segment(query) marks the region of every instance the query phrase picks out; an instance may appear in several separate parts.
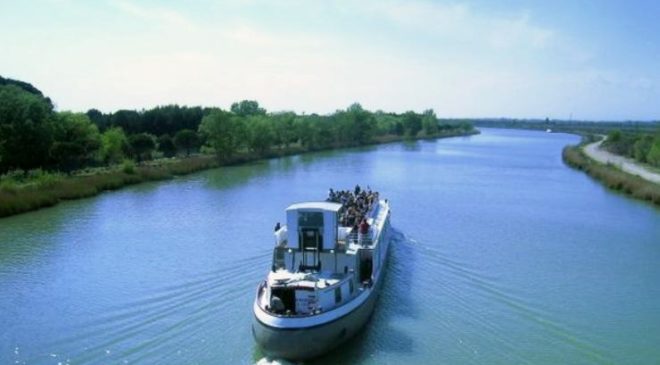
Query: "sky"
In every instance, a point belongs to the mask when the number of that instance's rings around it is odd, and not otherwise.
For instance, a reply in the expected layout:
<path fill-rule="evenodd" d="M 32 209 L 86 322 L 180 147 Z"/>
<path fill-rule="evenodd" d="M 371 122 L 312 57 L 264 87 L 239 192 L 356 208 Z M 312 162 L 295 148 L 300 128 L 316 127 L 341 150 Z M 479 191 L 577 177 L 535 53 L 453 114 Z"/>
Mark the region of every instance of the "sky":
<path fill-rule="evenodd" d="M 108 113 L 120 109 L 139 109 L 174 103 L 228 108 L 232 102 L 247 99 L 256 100 L 269 111 L 292 111 L 325 114 L 358 102 L 368 110 L 402 111 L 433 108 L 439 117 L 498 117 L 597 120 L 660 120 L 660 1 L 573 0 L 569 1 L 487 1 L 375 0 L 346 1 L 276 0 L 177 1 L 129 0 L 0 0 L 0 75 L 32 83 L 55 101 L 58 110 L 85 111 L 93 107 Z"/>

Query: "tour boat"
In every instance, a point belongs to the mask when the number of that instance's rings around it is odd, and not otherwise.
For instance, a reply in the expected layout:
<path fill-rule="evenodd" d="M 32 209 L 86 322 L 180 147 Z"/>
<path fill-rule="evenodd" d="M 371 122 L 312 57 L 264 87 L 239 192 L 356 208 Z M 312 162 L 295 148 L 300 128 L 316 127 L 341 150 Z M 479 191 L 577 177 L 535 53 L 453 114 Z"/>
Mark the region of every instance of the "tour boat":
<path fill-rule="evenodd" d="M 253 306 L 254 317 L 252 329 L 255 340 L 267 355 L 292 360 L 302 360 L 316 357 L 325 353 L 355 335 L 367 321 L 372 313 L 383 277 L 388 251 L 390 231 L 390 208 L 387 200 L 379 200 L 378 193 L 361 191 L 357 194 L 346 192 L 332 193 L 328 201 L 296 203 L 286 208 L 286 225 L 276 228 L 272 267 L 265 280 L 258 285 Z M 361 212 L 352 205 L 365 196 L 360 204 Z"/>

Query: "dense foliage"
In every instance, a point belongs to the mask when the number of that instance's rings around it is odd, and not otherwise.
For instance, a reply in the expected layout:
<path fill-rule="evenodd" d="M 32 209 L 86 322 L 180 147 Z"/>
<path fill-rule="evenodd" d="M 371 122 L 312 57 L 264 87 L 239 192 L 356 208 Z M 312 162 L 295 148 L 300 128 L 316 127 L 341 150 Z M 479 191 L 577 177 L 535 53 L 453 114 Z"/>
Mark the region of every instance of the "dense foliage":
<path fill-rule="evenodd" d="M 86 165 L 94 162 L 101 147 L 101 136 L 96 125 L 91 123 L 87 115 L 80 113 L 63 112 L 55 115 L 55 123 L 53 123 L 53 143 L 50 149 L 50 157 L 53 163 L 61 170 L 66 171 L 70 171 L 80 166 Z"/>
<path fill-rule="evenodd" d="M 609 133 L 603 144 L 604 148 L 613 153 L 632 158 L 640 162 L 649 164 L 653 166 L 660 167 L 660 129 L 656 134 L 644 133 L 624 133 L 619 130 L 614 130 Z"/>
<path fill-rule="evenodd" d="M 147 110 L 121 110 L 107 114 L 93 108 L 84 113 L 55 112 L 52 102 L 33 86 L 24 82 L 0 78 L 0 173 L 16 170 L 46 169 L 67 172 L 86 167 L 119 164 L 130 158 L 139 162 L 157 157 L 173 157 L 180 153 L 187 155 L 200 151 L 216 155 L 221 162 L 231 160 L 236 154 L 245 153 L 259 157 L 272 155 L 295 146 L 297 151 L 314 150 L 348 146 L 357 146 L 387 140 L 388 136 L 414 138 L 472 131 L 472 126 L 465 122 L 440 123 L 432 109 L 421 113 L 410 111 L 402 114 L 367 111 L 357 103 L 329 115 L 301 115 L 291 112 L 269 113 L 254 100 L 244 100 L 231 105 L 230 110 L 172 105 L 162 106 Z"/>
<path fill-rule="evenodd" d="M 39 167 L 48 163 L 54 136 L 54 124 L 58 123 L 52 109 L 52 105 L 39 95 L 29 92 L 15 85 L 2 85 L 0 89 L 0 172 L 15 169 L 30 169 Z"/>

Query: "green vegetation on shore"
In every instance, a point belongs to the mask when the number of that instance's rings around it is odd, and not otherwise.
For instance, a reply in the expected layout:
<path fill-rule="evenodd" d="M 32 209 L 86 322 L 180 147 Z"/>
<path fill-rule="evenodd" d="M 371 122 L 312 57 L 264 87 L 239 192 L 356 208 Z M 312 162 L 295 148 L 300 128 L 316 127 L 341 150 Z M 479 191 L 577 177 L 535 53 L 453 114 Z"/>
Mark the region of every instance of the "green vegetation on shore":
<path fill-rule="evenodd" d="M 617 129 L 609 132 L 605 140 L 602 144 L 603 148 L 612 153 L 631 158 L 641 163 L 645 163 L 654 167 L 660 167 L 660 130 L 654 134 L 648 133 L 626 133 Z"/>
<path fill-rule="evenodd" d="M 136 166 L 132 161 L 128 160 L 123 164 L 90 172 L 83 172 L 73 175 L 67 175 L 55 172 L 44 172 L 40 170 L 33 170 L 26 176 L 4 176 L 0 184 L 0 217 L 8 216 L 57 204 L 59 201 L 82 198 L 92 196 L 106 190 L 113 190 L 124 186 L 147 181 L 164 179 L 212 167 L 217 166 L 215 159 L 208 156 L 197 156 L 188 158 L 163 162 L 156 164 L 148 164 Z"/>
<path fill-rule="evenodd" d="M 643 179 L 638 176 L 632 175 L 622 171 L 615 166 L 610 164 L 602 164 L 593 160 L 586 156 L 581 146 L 568 146 L 563 149 L 562 155 L 565 162 L 569 165 L 585 172 L 594 178 L 600 181 L 609 188 L 618 191 L 620 191 L 635 198 L 651 202 L 660 206 L 660 185 L 654 183 Z"/>
<path fill-rule="evenodd" d="M 406 139 L 437 138 L 477 133 L 469 122 L 461 121 L 440 122 L 432 109 L 419 113 L 411 111 L 400 114 L 365 110 L 357 103 L 328 115 L 301 115 L 291 112 L 269 113 L 255 101 L 246 100 L 233 104 L 230 110 L 172 105 L 141 111 L 121 110 L 107 115 L 93 108 L 86 113 L 57 112 L 51 101 L 30 84 L 0 77 L 0 217 L 54 205 L 60 200 L 81 198 L 126 185 L 145 181 L 163 179 L 212 167 L 304 152 L 365 145 Z"/>

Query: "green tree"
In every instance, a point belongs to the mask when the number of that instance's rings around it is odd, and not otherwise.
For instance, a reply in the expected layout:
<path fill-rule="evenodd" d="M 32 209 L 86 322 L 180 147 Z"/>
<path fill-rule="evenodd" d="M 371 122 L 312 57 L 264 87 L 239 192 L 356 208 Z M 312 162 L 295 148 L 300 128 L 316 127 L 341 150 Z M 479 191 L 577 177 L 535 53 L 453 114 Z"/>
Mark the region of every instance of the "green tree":
<path fill-rule="evenodd" d="M 189 129 L 185 129 L 176 133 L 174 138 L 174 142 L 177 148 L 185 151 L 187 156 L 189 156 L 192 150 L 199 148 L 199 139 L 198 134 L 194 131 Z"/>
<path fill-rule="evenodd" d="M 52 107 L 49 100 L 38 94 L 28 92 L 16 85 L 9 84 L 0 86 L 0 172 L 18 168 L 26 170 L 43 166 L 47 164 L 49 159 L 49 153 L 53 140 L 52 122 L 53 116 Z"/>
<path fill-rule="evenodd" d="M 637 140 L 637 135 L 630 133 L 623 133 L 619 130 L 614 130 L 609 133 L 607 139 L 603 142 L 603 146 L 609 151 L 613 153 L 625 156 L 634 157 L 634 145 Z"/>
<path fill-rule="evenodd" d="M 646 161 L 650 164 L 654 166 L 660 167 L 660 136 L 656 136 L 654 139 L 653 145 L 651 147 L 646 157 Z"/>
<path fill-rule="evenodd" d="M 474 127 L 471 123 L 467 121 L 462 121 L 464 122 L 460 122 L 459 127 L 461 129 L 465 131 L 470 131 L 474 129 Z"/>
<path fill-rule="evenodd" d="M 177 148 L 172 138 L 167 134 L 165 134 L 158 137 L 158 150 L 162 152 L 165 157 L 171 157 L 176 156 Z"/>
<path fill-rule="evenodd" d="M 128 134 L 134 134 L 142 132 L 144 131 L 141 115 L 140 113 L 134 110 L 119 110 L 109 116 L 110 124 L 112 126 L 116 126 L 120 127 Z"/>
<path fill-rule="evenodd" d="M 10 78 L 4 78 L 0 75 L 0 86 L 9 85 L 17 87 L 26 92 L 32 94 L 41 98 L 46 102 L 51 110 L 53 109 L 53 105 L 49 97 L 44 96 L 42 92 L 29 83 L 18 80 L 8 79 Z"/>
<path fill-rule="evenodd" d="M 435 135 L 438 131 L 438 119 L 433 109 L 428 109 L 422 114 L 421 121 L 423 132 L 428 136 Z"/>
<path fill-rule="evenodd" d="M 355 103 L 348 107 L 345 114 L 342 115 L 346 118 L 347 124 L 345 128 L 350 132 L 349 138 L 347 142 L 350 144 L 362 145 L 370 142 L 375 132 L 376 126 L 376 122 L 372 114 L 368 111 L 364 110 L 359 103 Z"/>
<path fill-rule="evenodd" d="M 273 143 L 287 148 L 291 143 L 295 143 L 298 138 L 296 131 L 295 119 L 296 117 L 295 113 L 291 112 L 284 112 L 282 113 L 273 114 L 269 116 L 272 121 L 274 137 Z"/>
<path fill-rule="evenodd" d="M 207 142 L 215 151 L 219 159 L 223 160 L 231 158 L 238 149 L 245 141 L 245 128 L 241 120 L 231 113 L 219 109 L 215 109 L 202 119 L 199 129 L 199 133 L 204 137 Z"/>
<path fill-rule="evenodd" d="M 316 115 L 313 115 L 308 118 L 311 118 L 312 135 L 312 139 L 311 143 L 312 149 L 323 149 L 328 148 L 333 146 L 333 144 L 337 139 L 335 129 L 333 129 L 333 120 L 329 118 Z"/>
<path fill-rule="evenodd" d="M 101 136 L 101 157 L 103 161 L 109 164 L 120 163 L 124 158 L 129 148 L 128 140 L 122 128 L 118 127 L 113 127 L 106 130 Z"/>
<path fill-rule="evenodd" d="M 231 104 L 231 112 L 237 115 L 245 117 L 245 116 L 260 115 L 266 115 L 266 110 L 260 107 L 257 101 L 251 100 L 244 100 L 239 102 Z"/>
<path fill-rule="evenodd" d="M 313 135 L 314 131 L 309 118 L 303 117 L 296 117 L 293 122 L 295 134 L 303 147 L 311 150 L 311 144 L 313 139 Z"/>
<path fill-rule="evenodd" d="M 420 115 L 412 111 L 407 111 L 403 116 L 403 125 L 406 136 L 414 138 L 421 131 L 422 127 L 422 123 Z"/>
<path fill-rule="evenodd" d="M 398 121 L 394 123 L 393 130 L 392 129 L 393 134 L 400 136 L 404 135 L 405 131 L 404 127 L 402 122 Z"/>
<path fill-rule="evenodd" d="M 380 110 L 373 114 L 376 121 L 376 134 L 379 135 L 395 134 L 402 135 L 403 133 L 403 126 L 401 122 L 400 117 L 393 113 L 386 113 Z"/>
<path fill-rule="evenodd" d="M 133 153 L 136 157 L 138 162 L 140 162 L 143 160 L 147 160 L 151 158 L 151 153 L 156 149 L 156 143 L 155 138 L 153 135 L 146 133 L 138 133 L 128 137 L 129 144 Z"/>
<path fill-rule="evenodd" d="M 637 160 L 641 162 L 647 162 L 647 156 L 653 145 L 653 136 L 649 135 L 643 135 L 634 143 L 633 148 L 633 157 Z"/>
<path fill-rule="evenodd" d="M 260 155 L 265 155 L 270 149 L 275 139 L 275 137 L 271 123 L 265 116 L 256 115 L 246 118 L 246 124 L 248 140 L 247 141 L 248 147 L 253 151 Z"/>
<path fill-rule="evenodd" d="M 620 141 L 622 137 L 622 132 L 619 130 L 613 130 L 608 133 L 607 140 L 608 142 L 615 143 Z"/>
<path fill-rule="evenodd" d="M 82 113 L 63 112 L 56 115 L 54 125 L 54 141 L 50 152 L 51 158 L 55 164 L 60 169 L 68 172 L 78 168 L 92 161 L 97 154 L 101 144 L 101 138 L 97 127 L 92 123 L 87 115 Z"/>
<path fill-rule="evenodd" d="M 100 111 L 96 109 L 89 109 L 86 114 L 88 116 L 92 123 L 93 123 L 97 126 L 100 131 L 104 131 L 108 126 L 110 119 L 107 115 L 104 114 Z"/>

